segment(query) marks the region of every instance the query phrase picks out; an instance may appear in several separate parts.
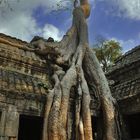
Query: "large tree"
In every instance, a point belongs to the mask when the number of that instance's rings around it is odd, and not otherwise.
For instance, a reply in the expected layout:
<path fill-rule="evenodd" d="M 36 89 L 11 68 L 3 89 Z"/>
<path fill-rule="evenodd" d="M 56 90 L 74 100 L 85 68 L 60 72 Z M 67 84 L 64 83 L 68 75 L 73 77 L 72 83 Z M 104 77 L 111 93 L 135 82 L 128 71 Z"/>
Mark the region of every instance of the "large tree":
<path fill-rule="evenodd" d="M 96 46 L 92 49 L 96 52 L 96 55 L 102 67 L 104 72 L 106 72 L 110 66 L 114 64 L 116 59 L 122 55 L 122 46 L 121 48 L 120 43 L 114 40 L 105 40 L 105 41 L 98 43 L 100 44 L 94 45 Z"/>
<path fill-rule="evenodd" d="M 73 20 L 72 25 L 63 38 L 60 42 L 47 42 L 41 38 L 32 40 L 31 44 L 37 47 L 34 51 L 38 54 L 44 57 L 51 62 L 52 71 L 53 87 L 47 94 L 44 117 L 43 137 L 42 140 L 93 140 L 92 132 L 94 131 L 94 124 L 92 129 L 92 123 L 91 125 L 90 102 L 91 100 L 90 93 L 94 93 L 92 86 L 93 84 L 98 91 L 100 98 L 101 105 L 101 109 L 103 113 L 104 123 L 104 131 L 103 140 L 120 140 L 119 129 L 117 118 L 118 113 L 116 107 L 116 100 L 112 96 L 105 76 L 96 57 L 95 52 L 89 47 L 88 40 L 88 28 L 86 20 L 90 14 L 90 6 L 87 0 L 80 0 L 80 5 L 77 5 L 74 1 Z M 70 100 L 73 95 L 74 97 L 74 101 Z"/>

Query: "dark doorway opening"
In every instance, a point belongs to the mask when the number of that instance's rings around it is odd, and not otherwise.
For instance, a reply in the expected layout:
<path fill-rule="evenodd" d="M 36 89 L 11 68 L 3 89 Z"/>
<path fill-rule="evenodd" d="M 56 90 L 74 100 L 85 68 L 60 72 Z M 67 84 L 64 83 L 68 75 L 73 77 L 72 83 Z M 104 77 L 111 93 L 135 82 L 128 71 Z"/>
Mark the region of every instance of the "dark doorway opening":
<path fill-rule="evenodd" d="M 43 122 L 43 118 L 41 117 L 34 116 L 20 115 L 19 125 L 18 140 L 41 140 L 42 132 Z"/>
<path fill-rule="evenodd" d="M 92 119 L 92 129 L 93 139 L 96 140 L 102 140 L 103 138 L 103 123 L 102 116 L 101 115 L 97 117 L 93 116 L 91 117 Z"/>
<path fill-rule="evenodd" d="M 92 130 L 93 138 L 96 140 L 97 140 L 97 122 L 98 118 L 97 117 L 93 117 L 92 115 Z"/>
<path fill-rule="evenodd" d="M 125 116 L 126 125 L 128 128 L 128 132 L 130 136 L 131 139 L 140 139 L 140 131 L 139 133 L 140 129 L 140 113 L 138 114 L 136 114 Z"/>
<path fill-rule="evenodd" d="M 95 116 L 91 116 L 92 122 L 92 129 L 93 139 L 96 140 L 102 140 L 103 138 L 103 130 L 104 130 L 103 126 L 103 122 L 102 113 L 99 113 L 101 114 L 97 117 Z"/>

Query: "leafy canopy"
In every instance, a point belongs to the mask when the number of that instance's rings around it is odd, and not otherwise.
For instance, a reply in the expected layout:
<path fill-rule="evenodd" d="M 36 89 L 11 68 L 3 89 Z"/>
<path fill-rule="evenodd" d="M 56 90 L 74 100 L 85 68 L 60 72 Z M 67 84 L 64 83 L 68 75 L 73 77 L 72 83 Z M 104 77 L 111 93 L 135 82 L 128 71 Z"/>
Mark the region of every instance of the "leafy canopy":
<path fill-rule="evenodd" d="M 96 45 L 95 44 L 95 48 L 92 49 L 96 52 L 96 55 L 102 67 L 104 72 L 106 72 L 107 71 L 109 67 L 113 65 L 116 59 L 122 55 L 122 46 L 121 48 L 120 43 L 114 40 L 104 40 L 103 42 Z"/>

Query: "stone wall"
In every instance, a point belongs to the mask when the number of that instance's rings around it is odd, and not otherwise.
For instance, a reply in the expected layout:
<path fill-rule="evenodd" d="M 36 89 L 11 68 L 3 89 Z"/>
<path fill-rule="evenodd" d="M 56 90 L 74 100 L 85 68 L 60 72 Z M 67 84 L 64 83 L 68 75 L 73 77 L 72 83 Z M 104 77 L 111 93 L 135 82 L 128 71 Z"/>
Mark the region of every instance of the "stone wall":
<path fill-rule="evenodd" d="M 113 84 L 111 86 L 112 91 L 112 95 L 118 100 L 122 100 L 134 96 L 139 93 L 140 89 L 140 46 L 137 47 L 128 52 L 118 60 L 116 62 L 114 66 L 110 70 L 107 74 L 107 76 L 109 80 L 113 80 Z"/>
<path fill-rule="evenodd" d="M 140 111 L 140 46 L 138 46 L 136 47 L 125 54 L 122 57 L 117 60 L 115 64 L 109 71 L 106 75 L 108 78 L 111 84 L 112 85 L 110 85 L 113 97 L 117 99 L 119 110 L 121 117 L 121 127 L 122 135 L 124 140 L 132 139 L 137 138 L 135 139 L 140 139 L 140 138 L 138 135 L 132 136 L 133 131 L 138 131 L 133 128 L 131 128 L 131 124 L 133 126 L 137 126 L 134 128 L 140 129 L 138 128 L 140 121 L 140 119 L 132 120 L 134 121 L 128 121 L 135 116 L 139 116 L 137 118 L 139 117 Z"/>
<path fill-rule="evenodd" d="M 47 65 L 46 61 L 42 59 L 38 56 L 34 54 L 34 53 L 27 50 L 28 46 L 28 43 L 2 34 L 0 34 L 0 140 L 16 140 L 18 136 L 19 118 L 20 114 L 35 116 L 43 116 L 44 111 L 44 107 L 46 100 L 47 88 L 45 88 L 41 85 L 45 85 L 50 86 L 49 77 L 49 65 Z"/>

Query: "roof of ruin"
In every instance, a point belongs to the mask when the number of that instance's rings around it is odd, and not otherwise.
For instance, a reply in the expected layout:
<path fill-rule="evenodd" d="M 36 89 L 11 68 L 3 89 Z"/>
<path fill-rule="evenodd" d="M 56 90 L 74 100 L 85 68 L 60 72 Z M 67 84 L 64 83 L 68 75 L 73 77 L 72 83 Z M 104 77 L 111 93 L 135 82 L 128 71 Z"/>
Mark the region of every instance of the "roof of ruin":
<path fill-rule="evenodd" d="M 139 61 L 140 61 L 140 45 L 138 46 L 137 46 L 131 50 L 127 52 L 122 56 L 116 60 L 115 65 L 112 66 L 109 70 L 107 74 L 108 75 L 115 72 L 116 71 L 124 68 Z"/>
<path fill-rule="evenodd" d="M 0 38 L 2 38 L 12 42 L 24 45 L 28 44 L 28 42 L 22 40 L 15 37 L 12 37 L 8 35 L 1 33 L 0 34 Z"/>
<path fill-rule="evenodd" d="M 122 100 L 129 99 L 134 97 L 140 93 L 140 75 L 136 74 L 137 73 L 133 71 L 136 70 L 137 66 L 138 68 L 140 64 L 140 46 L 138 46 L 127 52 L 121 57 L 117 60 L 116 59 L 115 65 L 111 68 L 107 74 L 108 78 L 112 80 L 112 79 L 116 82 L 111 86 L 111 90 L 113 95 L 116 99 L 121 101 Z M 120 75 L 122 77 L 121 80 L 119 79 Z"/>

